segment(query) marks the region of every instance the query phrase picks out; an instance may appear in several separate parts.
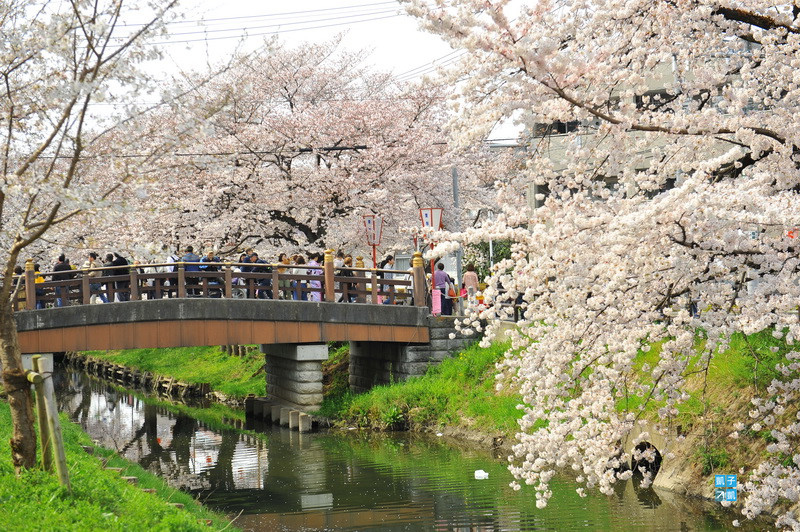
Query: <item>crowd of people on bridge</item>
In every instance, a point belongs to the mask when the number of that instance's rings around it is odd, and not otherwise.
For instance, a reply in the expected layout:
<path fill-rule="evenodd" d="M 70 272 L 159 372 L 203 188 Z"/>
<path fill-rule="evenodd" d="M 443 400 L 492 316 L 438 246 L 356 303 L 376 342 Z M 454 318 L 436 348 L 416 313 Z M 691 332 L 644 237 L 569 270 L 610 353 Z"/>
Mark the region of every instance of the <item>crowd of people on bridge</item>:
<path fill-rule="evenodd" d="M 190 244 L 180 253 L 171 254 L 163 263 L 144 263 L 138 260 L 130 261 L 118 252 L 107 253 L 103 262 L 97 252 L 89 252 L 79 269 L 62 253 L 51 268 L 51 272 L 43 275 L 40 263 L 34 263 L 37 302 L 35 308 L 43 308 L 45 291 L 40 285 L 47 280 L 64 281 L 83 275 L 89 278 L 90 303 L 107 303 L 111 301 L 129 301 L 131 292 L 130 279 L 107 281 L 103 277 L 129 276 L 134 267 L 142 277 L 140 292 L 148 293 L 146 288 L 153 287 L 154 280 L 146 276 L 156 273 L 174 273 L 178 271 L 178 263 L 183 263 L 187 297 L 223 297 L 222 277 L 206 278 L 206 293 L 202 293 L 200 276 L 192 275 L 196 272 L 219 272 L 227 260 L 219 257 L 214 250 L 208 249 L 201 258 Z M 275 268 L 279 274 L 307 276 L 318 278 L 300 279 L 279 278 L 278 285 L 273 288 L 271 276 L 264 276 L 255 280 L 255 297 L 269 299 L 299 300 L 321 301 L 323 292 L 322 269 L 323 253 L 312 252 L 307 255 L 280 253 L 274 263 L 266 261 L 252 248 L 247 248 L 233 263 L 234 297 L 245 297 L 245 281 L 236 273 L 272 273 Z M 354 277 L 353 257 L 340 251 L 334 258 L 335 275 L 339 277 Z M 354 303 L 357 299 L 357 282 L 336 282 L 337 300 Z M 394 269 L 395 258 L 389 254 L 379 265 L 381 279 L 392 280 L 395 274 L 385 271 Z M 68 303 L 69 295 L 67 286 L 54 286 L 54 306 L 61 307 Z M 168 295 L 177 293 L 177 276 L 165 279 L 163 285 Z M 392 293 L 391 297 L 379 296 L 381 303 L 395 303 L 393 286 L 382 283 L 380 291 Z M 22 277 L 23 269 L 18 265 L 15 272 Z M 20 297 L 24 301 L 24 289 Z"/>

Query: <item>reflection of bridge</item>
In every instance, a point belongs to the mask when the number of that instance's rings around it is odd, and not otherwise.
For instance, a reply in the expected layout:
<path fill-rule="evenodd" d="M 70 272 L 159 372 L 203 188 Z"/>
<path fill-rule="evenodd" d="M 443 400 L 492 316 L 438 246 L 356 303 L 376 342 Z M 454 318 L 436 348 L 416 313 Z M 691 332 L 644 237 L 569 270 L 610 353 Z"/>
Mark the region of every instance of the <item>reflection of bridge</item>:
<path fill-rule="evenodd" d="M 328 358 L 327 341 L 349 341 L 351 346 L 350 383 L 353 390 L 364 390 L 375 384 L 422 374 L 432 362 L 438 362 L 466 343 L 464 339 L 452 340 L 448 338 L 454 326 L 449 319 L 430 317 L 426 306 L 384 305 L 333 302 L 336 296 L 332 264 L 326 264 L 321 288 L 328 300 L 322 302 L 224 298 L 182 297 L 162 298 L 104 304 L 78 304 L 55 308 L 22 311 L 15 314 L 20 345 L 22 353 L 49 353 L 53 352 L 190 346 L 260 344 L 265 355 L 268 394 L 279 401 L 303 410 L 314 410 L 322 401 L 322 362 Z M 374 296 L 380 290 L 374 278 L 370 290 Z M 418 264 L 413 275 L 424 277 Z"/>

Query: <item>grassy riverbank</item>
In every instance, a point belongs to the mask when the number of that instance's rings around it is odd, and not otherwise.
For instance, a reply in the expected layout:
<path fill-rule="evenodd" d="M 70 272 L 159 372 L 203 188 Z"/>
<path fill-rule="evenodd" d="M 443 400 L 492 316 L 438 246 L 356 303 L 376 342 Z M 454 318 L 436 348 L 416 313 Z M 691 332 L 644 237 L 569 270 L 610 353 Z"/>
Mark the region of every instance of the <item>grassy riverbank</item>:
<path fill-rule="evenodd" d="M 10 458 L 11 417 L 7 403 L 0 401 L 0 529 L 20 531 L 56 530 L 60 531 L 173 530 L 219 530 L 231 526 L 225 517 L 207 510 L 189 495 L 169 487 L 160 479 L 108 450 L 96 449 L 94 455 L 87 454 L 82 447 L 92 444 L 88 436 L 77 426 L 62 418 L 65 448 L 72 489 L 71 494 L 60 486 L 55 475 L 38 470 L 25 471 L 20 478 L 15 477 Z M 138 477 L 138 485 L 129 484 L 122 476 Z M 104 464 L 108 467 L 122 468 L 122 473 L 104 468 Z M 156 489 L 156 494 L 145 493 L 142 489 Z M 177 508 L 169 503 L 183 503 L 184 509 Z"/>
<path fill-rule="evenodd" d="M 516 406 L 522 400 L 517 393 L 495 391 L 496 366 L 510 345 L 506 343 L 499 343 L 483 349 L 476 344 L 433 367 L 423 376 L 403 382 L 376 387 L 364 394 L 354 395 L 345 390 L 334 390 L 326 396 L 321 413 L 355 426 L 376 429 L 431 429 L 444 428 L 470 430 L 503 437 L 513 434 L 518 427 L 517 421 L 522 415 Z"/>
<path fill-rule="evenodd" d="M 263 371 L 264 355 L 255 348 L 249 348 L 243 356 L 231 355 L 222 351 L 218 346 L 160 349 L 136 349 L 120 351 L 92 351 L 84 354 L 129 367 L 170 377 L 189 384 L 209 383 L 212 390 L 231 398 L 242 399 L 251 393 L 262 397 L 266 390 L 266 383 Z"/>

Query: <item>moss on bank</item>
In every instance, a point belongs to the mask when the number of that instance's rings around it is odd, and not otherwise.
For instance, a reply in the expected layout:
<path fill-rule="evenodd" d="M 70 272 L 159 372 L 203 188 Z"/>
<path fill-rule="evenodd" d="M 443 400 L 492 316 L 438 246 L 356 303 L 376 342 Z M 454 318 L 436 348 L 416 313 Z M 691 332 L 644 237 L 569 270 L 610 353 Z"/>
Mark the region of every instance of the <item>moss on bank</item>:
<path fill-rule="evenodd" d="M 0 401 L 0 529 L 17 531 L 50 530 L 67 531 L 164 530 L 176 531 L 209 530 L 207 519 L 216 530 L 231 526 L 227 519 L 206 509 L 188 495 L 169 487 L 160 479 L 108 450 L 96 449 L 95 455 L 88 455 L 81 446 L 92 445 L 89 437 L 78 427 L 62 416 L 65 449 L 72 490 L 71 494 L 60 486 L 55 475 L 36 469 L 24 472 L 20 478 L 15 477 L 11 464 L 9 442 L 11 434 L 11 418 L 7 403 Z M 120 476 L 134 476 L 138 478 L 138 486 L 130 484 Z M 107 461 L 107 467 L 123 467 L 121 474 L 102 466 Z M 180 503 L 186 506 L 181 510 L 168 503 Z M 145 488 L 156 489 L 156 494 L 144 493 Z"/>

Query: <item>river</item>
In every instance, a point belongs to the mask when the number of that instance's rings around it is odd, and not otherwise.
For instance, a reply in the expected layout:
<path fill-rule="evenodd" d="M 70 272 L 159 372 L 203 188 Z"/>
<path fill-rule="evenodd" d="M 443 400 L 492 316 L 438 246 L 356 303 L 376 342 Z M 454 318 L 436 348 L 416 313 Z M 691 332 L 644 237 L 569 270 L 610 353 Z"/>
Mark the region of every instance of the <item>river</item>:
<path fill-rule="evenodd" d="M 170 485 L 192 493 L 206 505 L 236 518 L 235 525 L 245 530 L 728 530 L 736 515 L 713 503 L 690 500 L 667 492 L 638 488 L 631 482 L 621 483 L 613 497 L 591 492 L 589 497 L 579 498 L 572 482 L 555 479 L 552 484 L 554 494 L 547 509 L 537 510 L 531 487 L 515 492 L 508 485 L 512 479 L 501 458 L 488 451 L 466 447 L 432 436 L 366 433 L 359 431 L 302 434 L 267 425 L 263 433 L 248 434 L 232 429 L 211 428 L 189 416 L 174 413 L 155 402 L 78 372 L 58 369 L 55 381 L 60 407 L 94 439 L 164 478 Z M 475 479 L 475 470 L 488 471 L 488 479 Z"/>

